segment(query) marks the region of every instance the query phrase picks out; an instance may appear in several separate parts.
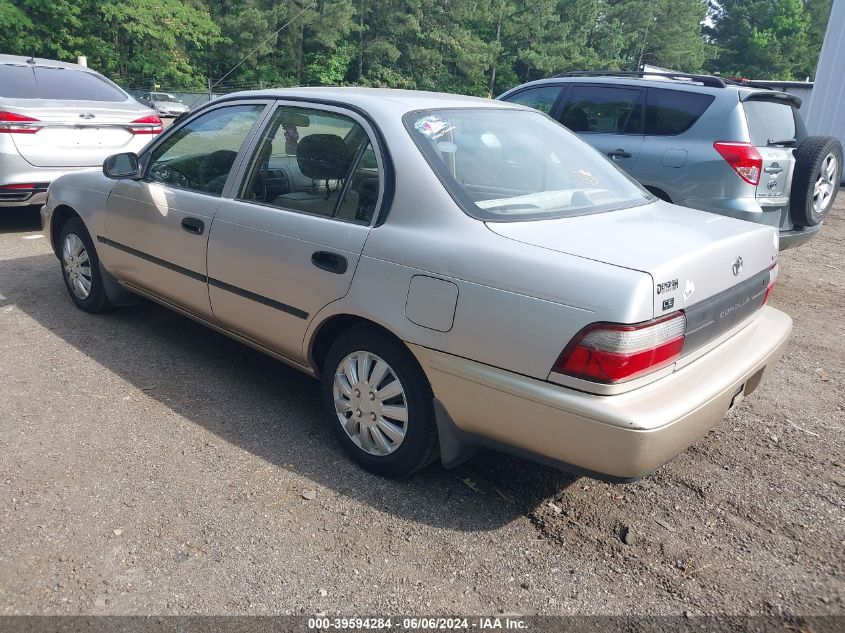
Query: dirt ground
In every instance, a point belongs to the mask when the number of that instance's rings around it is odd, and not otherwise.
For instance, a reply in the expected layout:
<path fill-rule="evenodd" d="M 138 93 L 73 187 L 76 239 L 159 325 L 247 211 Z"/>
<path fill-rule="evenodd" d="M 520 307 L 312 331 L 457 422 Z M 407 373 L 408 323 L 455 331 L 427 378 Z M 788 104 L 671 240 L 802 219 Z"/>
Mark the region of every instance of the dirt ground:
<path fill-rule="evenodd" d="M 32 212 L 0 213 L 0 614 L 500 614 L 845 614 L 845 202 L 843 197 L 818 239 L 784 254 L 772 304 L 792 315 L 796 326 L 787 353 L 760 389 L 702 440 L 649 478 L 620 487 L 571 476 L 512 457 L 485 452 L 453 472 L 434 467 L 408 481 L 389 481 L 366 474 L 345 459 L 320 415 L 317 383 L 277 362 L 149 302 L 96 317 L 76 310 L 66 294 L 56 262 Z"/>

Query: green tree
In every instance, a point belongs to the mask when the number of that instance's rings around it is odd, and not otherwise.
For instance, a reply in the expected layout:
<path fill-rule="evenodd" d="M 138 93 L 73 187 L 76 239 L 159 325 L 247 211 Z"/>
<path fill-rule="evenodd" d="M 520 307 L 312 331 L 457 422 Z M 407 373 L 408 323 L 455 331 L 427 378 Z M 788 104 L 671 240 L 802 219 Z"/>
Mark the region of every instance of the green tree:
<path fill-rule="evenodd" d="M 725 0 L 713 6 L 713 26 L 707 30 L 718 50 L 714 62 L 715 69 L 726 75 L 736 75 L 760 79 L 771 79 L 802 80 L 814 73 L 823 35 L 812 34 L 814 21 L 808 8 L 802 0 Z M 807 3 L 820 11 L 821 2 Z M 822 21 L 817 17 L 816 24 Z"/>

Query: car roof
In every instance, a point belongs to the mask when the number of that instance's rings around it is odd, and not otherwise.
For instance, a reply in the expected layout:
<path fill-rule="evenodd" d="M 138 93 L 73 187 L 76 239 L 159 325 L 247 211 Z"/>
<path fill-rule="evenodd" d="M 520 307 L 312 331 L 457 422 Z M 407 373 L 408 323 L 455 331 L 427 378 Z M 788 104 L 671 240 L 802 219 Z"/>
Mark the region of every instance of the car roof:
<path fill-rule="evenodd" d="M 96 72 L 89 68 L 78 64 L 42 58 L 35 58 L 34 63 L 27 61 L 33 58 L 29 56 L 12 55 L 4 54 L 0 54 L 0 64 L 11 65 L 17 65 L 43 67 L 62 68 L 77 70 L 88 72 Z"/>
<path fill-rule="evenodd" d="M 502 94 L 510 93 L 515 90 L 532 86 L 551 85 L 567 83 L 578 83 L 618 85 L 641 87 L 652 87 L 709 94 L 717 96 L 733 94 L 743 96 L 750 93 L 761 92 L 769 93 L 774 91 L 764 88 L 728 84 L 723 87 L 707 86 L 697 83 L 693 80 L 684 80 L 667 77 L 660 77 L 655 75 L 643 77 L 624 77 L 608 75 L 582 76 L 562 76 L 546 78 L 524 83 L 509 90 Z"/>
<path fill-rule="evenodd" d="M 244 91 L 230 94 L 216 100 L 247 98 L 266 98 L 279 99 L 290 98 L 335 101 L 365 109 L 376 107 L 404 112 L 431 109 L 479 107 L 484 108 L 531 110 L 518 104 L 510 104 L 485 98 L 446 93 L 410 90 L 379 88 L 349 87 L 299 87 L 265 90 Z"/>

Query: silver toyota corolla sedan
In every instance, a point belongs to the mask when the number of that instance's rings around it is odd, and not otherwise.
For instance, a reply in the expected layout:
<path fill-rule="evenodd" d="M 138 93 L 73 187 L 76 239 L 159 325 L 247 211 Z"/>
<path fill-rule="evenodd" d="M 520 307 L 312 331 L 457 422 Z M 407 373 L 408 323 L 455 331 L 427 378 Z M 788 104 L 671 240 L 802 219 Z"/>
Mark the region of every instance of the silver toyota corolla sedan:
<path fill-rule="evenodd" d="M 98 73 L 77 64 L 20 56 L 0 55 L 0 208 L 43 204 L 49 182 L 66 173 L 101 166 L 104 159 L 117 152 L 140 151 L 151 138 L 162 131 L 162 122 L 153 110 L 140 104 L 117 86 Z"/>
<path fill-rule="evenodd" d="M 480 447 L 491 447 L 617 482 L 647 475 L 703 435 L 757 386 L 784 349 L 791 329 L 791 318 L 766 304 L 777 274 L 778 236 L 774 228 L 671 205 L 652 196 L 585 142 L 540 112 L 517 105 L 445 94 L 368 89 L 322 88 L 239 93 L 215 100 L 180 121 L 139 153 L 112 156 L 99 172 L 71 174 L 53 182 L 43 214 L 44 230 L 58 257 L 71 300 L 93 314 L 143 295 L 321 379 L 328 422 L 351 457 L 368 470 L 394 476 L 418 471 L 439 457 L 446 466 L 457 465 Z"/>

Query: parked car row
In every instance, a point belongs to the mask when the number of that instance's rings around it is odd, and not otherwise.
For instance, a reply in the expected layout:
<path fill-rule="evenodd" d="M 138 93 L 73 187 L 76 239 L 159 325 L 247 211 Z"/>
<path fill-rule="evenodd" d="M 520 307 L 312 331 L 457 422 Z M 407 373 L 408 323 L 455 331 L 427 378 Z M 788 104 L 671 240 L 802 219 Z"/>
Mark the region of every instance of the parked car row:
<path fill-rule="evenodd" d="M 496 101 L 454 95 L 378 89 L 324 88 L 255 91 L 228 95 L 181 115 L 163 131 L 161 93 L 146 94 L 147 109 L 97 73 L 71 64 L 0 57 L 0 193 L 8 204 L 43 202 L 42 221 L 72 302 L 93 314 L 147 297 L 321 379 L 327 421 L 352 459 L 373 472 L 394 477 L 415 472 L 439 458 L 446 467 L 459 464 L 480 447 L 495 448 L 616 482 L 646 475 L 695 441 L 757 387 L 787 345 L 792 320 L 766 304 L 778 275 L 778 249 L 811 238 L 830 209 L 841 179 L 842 147 L 830 139 L 806 136 L 795 99 L 783 93 L 730 85 L 714 77 L 565 76 L 517 87 Z"/>

